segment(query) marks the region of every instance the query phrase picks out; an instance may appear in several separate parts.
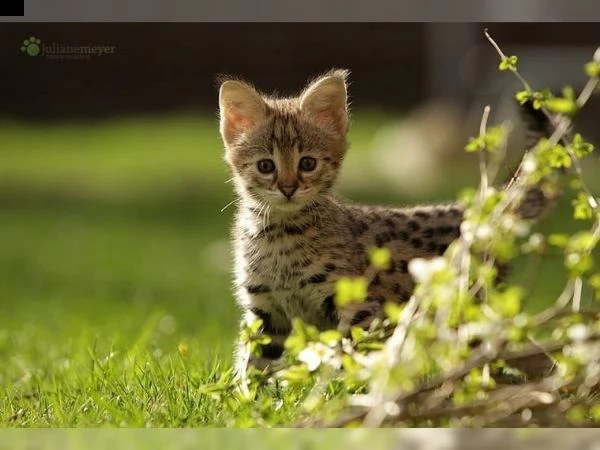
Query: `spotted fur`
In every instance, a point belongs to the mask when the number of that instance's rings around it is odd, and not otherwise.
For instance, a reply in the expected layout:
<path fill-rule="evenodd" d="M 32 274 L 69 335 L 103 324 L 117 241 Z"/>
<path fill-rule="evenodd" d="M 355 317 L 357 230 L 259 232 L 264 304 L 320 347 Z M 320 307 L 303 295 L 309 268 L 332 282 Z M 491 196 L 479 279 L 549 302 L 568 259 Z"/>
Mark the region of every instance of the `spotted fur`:
<path fill-rule="evenodd" d="M 334 70 L 314 80 L 295 98 L 266 97 L 249 84 L 235 80 L 224 81 L 220 90 L 220 130 L 225 146 L 225 159 L 231 170 L 239 202 L 232 234 L 236 298 L 243 312 L 243 324 L 261 318 L 264 332 L 272 337 L 272 342 L 263 348 L 261 357 L 250 356 L 241 345 L 237 357 L 239 370 L 244 370 L 248 362 L 262 369 L 281 355 L 285 338 L 290 332 L 292 319 L 297 317 L 322 329 L 336 328 L 345 332 L 352 326 L 366 326 L 373 318 L 382 315 L 382 303 L 388 300 L 407 301 L 415 285 L 408 272 L 408 262 L 415 257 L 431 257 L 442 254 L 451 242 L 458 237 L 463 214 L 460 205 L 452 204 L 400 208 L 358 205 L 341 202 L 330 193 L 347 149 L 346 135 L 348 126 L 347 71 Z M 371 285 L 367 302 L 337 309 L 333 300 L 335 283 L 342 277 L 362 275 L 368 267 L 368 248 L 385 246 L 391 250 L 392 262 L 388 270 L 378 275 Z M 303 157 L 315 158 L 317 164 L 315 170 L 301 171 L 300 162 Z M 276 170 L 267 174 L 259 172 L 258 161 L 273 160 Z M 544 203 L 543 196 L 536 199 L 535 206 Z"/>

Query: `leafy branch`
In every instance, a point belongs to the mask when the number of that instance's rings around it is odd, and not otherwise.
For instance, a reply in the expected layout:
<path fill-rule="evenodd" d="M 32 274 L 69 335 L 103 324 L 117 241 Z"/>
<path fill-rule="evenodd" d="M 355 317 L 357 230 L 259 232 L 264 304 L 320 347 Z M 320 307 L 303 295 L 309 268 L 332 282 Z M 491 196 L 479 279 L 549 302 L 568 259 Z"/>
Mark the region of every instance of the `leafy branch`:
<path fill-rule="evenodd" d="M 600 48 L 584 69 L 590 78 L 579 95 L 567 87 L 560 98 L 547 91 L 535 91 L 518 70 L 518 57 L 506 55 L 486 30 L 485 35 L 500 57 L 499 69 L 512 72 L 521 82 L 525 90 L 515 93 L 519 103 L 529 102 L 552 124 L 548 136 L 526 151 L 512 180 L 500 190 L 492 186 L 505 149 L 509 125 L 489 126 L 490 106 L 484 107 L 478 135 L 470 140 L 464 150 L 479 154 L 480 181 L 478 189 L 461 197 L 464 212 L 460 236 L 450 245 L 444 255 L 431 259 L 412 259 L 407 267 L 417 286 L 406 304 L 385 303 L 385 319 L 375 320 L 368 329 L 352 326 L 347 336 L 337 331 L 319 331 L 313 326 L 295 320 L 281 364 L 262 373 L 252 372 L 241 394 L 234 381 L 227 379 L 205 389 L 210 395 L 229 398 L 233 405 L 258 402 L 250 422 L 261 425 L 272 404 L 284 398 L 304 412 L 299 426 L 352 426 L 375 427 L 391 425 L 413 426 L 555 426 L 597 424 L 600 420 L 600 404 L 592 390 L 600 384 L 600 315 L 595 310 L 582 310 L 583 288 L 586 282 L 600 301 L 600 277 L 592 254 L 600 239 L 600 206 L 584 180 L 581 160 L 594 149 L 580 134 L 571 135 L 573 119 L 597 90 L 600 73 Z M 535 315 L 524 310 L 524 288 L 503 278 L 501 268 L 522 254 L 539 254 L 549 248 L 562 253 L 568 281 L 551 306 Z M 577 220 L 594 220 L 590 229 L 572 234 L 532 234 L 531 220 L 523 214 L 533 192 L 547 200 L 556 198 L 558 176 L 572 168 L 576 177 L 574 215 Z M 335 301 L 338 306 L 366 300 L 370 284 L 381 270 L 387 269 L 391 255 L 387 249 L 374 249 L 369 253 L 371 265 L 362 276 L 339 281 Z M 247 330 L 250 342 L 263 342 L 257 327 Z"/>

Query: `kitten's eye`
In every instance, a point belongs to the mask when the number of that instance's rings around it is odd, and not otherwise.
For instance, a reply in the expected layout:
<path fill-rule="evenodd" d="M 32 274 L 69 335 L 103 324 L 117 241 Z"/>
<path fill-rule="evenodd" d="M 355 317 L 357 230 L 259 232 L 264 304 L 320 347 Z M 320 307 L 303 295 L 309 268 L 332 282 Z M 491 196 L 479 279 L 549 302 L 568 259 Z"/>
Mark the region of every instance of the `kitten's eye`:
<path fill-rule="evenodd" d="M 316 167 L 317 162 L 315 158 L 309 157 L 302 157 L 299 163 L 299 168 L 303 171 L 311 171 L 315 169 Z"/>
<path fill-rule="evenodd" d="M 275 169 L 275 165 L 273 161 L 269 159 L 258 160 L 257 167 L 260 173 L 267 174 L 272 173 Z"/>

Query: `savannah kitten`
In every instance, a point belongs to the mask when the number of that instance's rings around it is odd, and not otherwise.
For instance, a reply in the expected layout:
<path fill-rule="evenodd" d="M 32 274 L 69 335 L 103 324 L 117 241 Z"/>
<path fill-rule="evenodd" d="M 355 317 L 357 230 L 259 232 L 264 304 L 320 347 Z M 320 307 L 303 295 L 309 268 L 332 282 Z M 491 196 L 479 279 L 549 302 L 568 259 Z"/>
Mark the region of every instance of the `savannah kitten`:
<path fill-rule="evenodd" d="M 398 208 L 356 205 L 341 202 L 329 193 L 336 179 L 347 148 L 348 110 L 346 82 L 348 71 L 333 70 L 311 82 L 297 98 L 276 98 L 265 96 L 246 83 L 235 80 L 224 81 L 219 89 L 220 131 L 225 147 L 225 159 L 231 170 L 235 189 L 239 199 L 233 232 L 235 288 L 237 300 L 243 311 L 243 323 L 250 323 L 259 318 L 263 320 L 263 332 L 271 336 L 271 343 L 262 347 L 261 357 L 250 355 L 241 343 L 237 351 L 237 369 L 244 372 L 248 363 L 262 369 L 282 354 L 284 341 L 291 329 L 291 320 L 297 317 L 322 329 L 336 328 L 345 333 L 352 326 L 367 326 L 373 318 L 382 315 L 382 305 L 386 300 L 407 301 L 415 285 L 406 267 L 412 258 L 440 256 L 458 235 L 462 217 L 461 206 L 454 204 Z M 334 288 L 337 279 L 362 275 L 369 264 L 368 248 L 383 246 L 391 249 L 392 263 L 388 270 L 378 275 L 369 288 L 369 297 L 365 302 L 338 308 L 334 303 Z M 521 212 L 525 216 L 534 216 L 540 203 L 534 194 L 530 203 L 532 210 Z"/>

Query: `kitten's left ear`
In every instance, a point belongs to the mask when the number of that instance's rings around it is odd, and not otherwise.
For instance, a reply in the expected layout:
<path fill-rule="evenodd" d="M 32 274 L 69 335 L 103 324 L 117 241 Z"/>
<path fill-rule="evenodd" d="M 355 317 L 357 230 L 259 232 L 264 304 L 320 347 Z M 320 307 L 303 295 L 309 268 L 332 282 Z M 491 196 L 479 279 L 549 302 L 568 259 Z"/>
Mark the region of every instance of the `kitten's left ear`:
<path fill-rule="evenodd" d="M 258 92 L 251 86 L 245 83 L 235 80 L 230 80 L 222 82 L 219 92 L 220 124 L 220 129 L 223 140 L 228 145 L 233 144 L 240 135 L 249 131 L 256 127 L 259 123 L 265 119 L 267 115 L 267 106 Z"/>
<path fill-rule="evenodd" d="M 342 136 L 346 135 L 348 125 L 347 82 L 347 78 L 349 74 L 349 70 L 334 70 L 320 77 L 308 86 L 300 97 L 300 108 L 303 113 L 321 127 Z"/>

